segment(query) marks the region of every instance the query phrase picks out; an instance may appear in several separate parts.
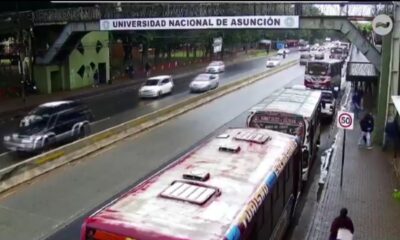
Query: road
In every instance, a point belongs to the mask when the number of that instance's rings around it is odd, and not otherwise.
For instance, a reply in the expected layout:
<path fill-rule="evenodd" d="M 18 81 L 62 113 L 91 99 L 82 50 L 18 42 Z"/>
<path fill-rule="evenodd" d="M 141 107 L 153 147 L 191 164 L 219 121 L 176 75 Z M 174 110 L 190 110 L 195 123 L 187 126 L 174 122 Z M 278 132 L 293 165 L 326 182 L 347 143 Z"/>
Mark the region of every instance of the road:
<path fill-rule="evenodd" d="M 199 142 L 214 132 L 227 127 L 244 127 L 248 109 L 255 105 L 275 90 L 289 84 L 302 84 L 305 68 L 297 65 L 251 85 L 229 94 L 191 111 L 150 130 L 133 137 L 128 138 L 112 146 L 36 179 L 29 184 L 18 187 L 8 194 L 0 199 L 0 223 L 6 223 L 1 225 L 0 239 L 43 239 L 47 237 L 51 239 L 78 239 L 81 224 L 83 218 L 131 187 L 153 172 L 165 165 L 195 146 Z M 168 97 L 160 101 L 168 101 Z"/>
<path fill-rule="evenodd" d="M 132 86 L 107 93 L 85 98 L 81 100 L 84 103 L 92 110 L 95 116 L 95 121 L 92 126 L 92 132 L 95 133 L 131 119 L 153 111 L 189 96 L 188 85 L 197 74 L 193 74 L 180 78 L 174 79 L 175 86 L 173 94 L 166 96 L 161 99 L 151 100 L 141 100 L 138 96 L 138 88 L 141 86 Z M 265 66 L 266 58 L 246 61 L 227 66 L 225 72 L 220 74 L 220 85 L 236 80 L 239 78 L 260 72 L 265 70 Z M 14 131 L 18 126 L 20 119 L 9 119 L 5 121 L 0 121 L 0 136 L 2 140 L 4 135 Z M 286 57 L 286 61 L 298 57 L 296 51 Z M 0 143 L 0 154 L 7 151 Z M 0 168 L 9 164 L 7 163 L 0 163 Z M 12 158 L 11 162 L 19 161 L 22 159 L 16 159 Z"/>

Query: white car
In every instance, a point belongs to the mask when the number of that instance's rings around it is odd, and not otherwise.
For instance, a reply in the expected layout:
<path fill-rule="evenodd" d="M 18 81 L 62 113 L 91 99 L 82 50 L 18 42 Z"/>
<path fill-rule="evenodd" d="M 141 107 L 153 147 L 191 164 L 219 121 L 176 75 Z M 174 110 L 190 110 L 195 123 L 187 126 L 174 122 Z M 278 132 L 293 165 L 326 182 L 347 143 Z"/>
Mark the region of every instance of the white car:
<path fill-rule="evenodd" d="M 221 61 L 214 61 L 212 62 L 207 66 L 206 71 L 208 73 L 217 73 L 224 72 L 225 70 L 225 66 L 223 62 Z"/>
<path fill-rule="evenodd" d="M 163 76 L 158 76 L 152 77 L 146 80 L 146 81 L 139 90 L 139 95 L 141 98 L 154 97 L 161 97 L 161 96 L 172 92 L 174 85 L 173 81 L 172 76 L 168 75 L 161 75 Z"/>
<path fill-rule="evenodd" d="M 270 57 L 272 58 L 268 58 L 266 63 L 266 67 L 268 68 L 271 67 L 275 67 L 280 65 L 281 63 L 281 58 L 279 57 Z"/>
<path fill-rule="evenodd" d="M 211 74 L 203 73 L 204 74 L 200 74 L 189 84 L 190 92 L 202 92 L 217 88 L 219 84 L 219 76 L 215 74 Z"/>
<path fill-rule="evenodd" d="M 286 53 L 284 54 L 289 54 L 290 50 L 289 52 L 289 49 L 279 49 L 277 53 L 279 55 L 283 55 L 284 51 Z"/>

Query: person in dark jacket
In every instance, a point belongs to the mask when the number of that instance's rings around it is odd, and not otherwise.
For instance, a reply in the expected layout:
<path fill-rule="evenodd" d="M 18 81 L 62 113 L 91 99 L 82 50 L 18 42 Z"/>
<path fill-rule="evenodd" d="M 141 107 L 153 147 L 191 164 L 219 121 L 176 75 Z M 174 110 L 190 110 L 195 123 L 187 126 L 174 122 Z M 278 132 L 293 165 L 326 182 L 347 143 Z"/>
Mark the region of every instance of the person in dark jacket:
<path fill-rule="evenodd" d="M 358 91 L 357 91 L 353 93 L 352 100 L 352 109 L 355 115 L 355 118 L 358 119 L 360 110 L 361 110 L 361 98 Z"/>
<path fill-rule="evenodd" d="M 361 119 L 360 124 L 361 129 L 362 133 L 358 144 L 361 145 L 364 140 L 364 146 L 365 144 L 367 148 L 370 149 L 372 148 L 371 143 L 371 133 L 373 132 L 374 128 L 374 121 L 373 117 L 371 113 L 366 113 L 364 117 Z"/>
<path fill-rule="evenodd" d="M 330 231 L 330 235 L 329 240 L 336 240 L 337 238 L 338 230 L 342 228 L 349 230 L 353 235 L 354 233 L 354 228 L 352 220 L 347 216 L 348 212 L 349 211 L 345 208 L 342 208 L 338 217 L 336 217 L 332 223 Z"/>
<path fill-rule="evenodd" d="M 396 158 L 396 152 L 397 146 L 399 139 L 400 136 L 397 122 L 394 117 L 390 117 L 385 127 L 385 133 L 386 135 L 385 140 L 383 145 L 383 149 L 384 151 L 387 149 L 388 145 L 392 145 L 394 150 L 394 158 Z"/>

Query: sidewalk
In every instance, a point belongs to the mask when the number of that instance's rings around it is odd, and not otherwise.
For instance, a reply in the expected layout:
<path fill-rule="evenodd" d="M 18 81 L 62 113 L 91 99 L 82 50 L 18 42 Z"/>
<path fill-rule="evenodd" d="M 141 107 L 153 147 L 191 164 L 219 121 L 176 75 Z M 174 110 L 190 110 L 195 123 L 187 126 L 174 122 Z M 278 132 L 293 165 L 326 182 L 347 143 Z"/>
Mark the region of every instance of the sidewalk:
<path fill-rule="evenodd" d="M 375 144 L 373 149 L 369 150 L 358 147 L 358 139 L 361 134 L 359 124 L 359 120 L 355 120 L 354 130 L 348 130 L 346 134 L 345 159 L 343 175 L 343 187 L 340 189 L 340 180 L 342 151 L 343 131 L 339 131 L 339 135 L 337 141 L 329 170 L 329 174 L 318 206 L 317 212 L 313 219 L 307 235 L 307 239 L 316 240 L 329 238 L 330 228 L 332 222 L 339 214 L 340 209 L 344 207 L 348 208 L 349 214 L 353 221 L 355 230 L 354 240 L 395 240 L 400 239 L 400 202 L 395 200 L 392 195 L 394 189 L 400 187 L 399 179 L 395 178 L 393 167 L 390 162 L 394 153 L 382 152 L 381 147 Z M 366 99 L 366 105 L 369 110 L 372 106 Z M 367 96 L 369 99 L 373 99 L 371 95 Z"/>
<path fill-rule="evenodd" d="M 100 85 L 97 89 L 91 86 L 71 91 L 67 91 L 59 92 L 47 95 L 29 95 L 25 103 L 23 103 L 21 98 L 16 98 L 4 100 L 0 104 L 0 118 L 11 118 L 22 114 L 43 103 L 51 101 L 56 101 L 69 99 L 70 100 L 74 100 L 86 98 L 118 90 L 123 88 L 130 87 L 141 84 L 147 79 L 144 76 L 133 79 L 115 81 L 110 85 Z M 190 75 L 202 72 L 209 62 L 208 60 L 206 61 L 198 61 L 190 65 L 173 69 L 169 68 L 165 68 L 164 70 L 153 71 L 150 76 L 165 74 L 172 74 L 174 78 L 181 78 Z M 262 56 L 255 56 L 249 51 L 247 55 L 239 53 L 236 58 L 225 60 L 226 67 L 227 66 L 246 61 L 259 58 L 266 57 L 266 55 Z"/>

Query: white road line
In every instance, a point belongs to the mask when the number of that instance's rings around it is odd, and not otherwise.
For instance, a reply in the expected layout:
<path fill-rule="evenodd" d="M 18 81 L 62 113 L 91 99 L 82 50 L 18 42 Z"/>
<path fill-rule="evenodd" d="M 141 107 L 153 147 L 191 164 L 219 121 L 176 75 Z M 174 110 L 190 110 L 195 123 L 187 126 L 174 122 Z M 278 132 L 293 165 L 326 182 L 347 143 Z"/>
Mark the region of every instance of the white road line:
<path fill-rule="evenodd" d="M 106 117 L 108 118 L 104 118 L 97 121 L 92 122 L 91 125 L 97 124 L 101 122 L 103 122 L 108 120 L 112 117 Z"/>

